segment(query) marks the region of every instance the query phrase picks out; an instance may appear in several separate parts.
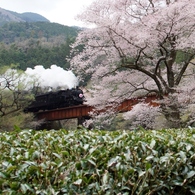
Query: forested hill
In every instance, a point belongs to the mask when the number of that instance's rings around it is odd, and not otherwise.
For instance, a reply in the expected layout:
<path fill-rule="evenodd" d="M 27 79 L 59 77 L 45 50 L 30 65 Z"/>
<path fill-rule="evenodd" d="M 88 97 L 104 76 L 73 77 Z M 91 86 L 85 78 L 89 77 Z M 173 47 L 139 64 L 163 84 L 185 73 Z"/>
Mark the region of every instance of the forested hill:
<path fill-rule="evenodd" d="M 79 28 L 66 26 L 57 23 L 39 22 L 35 22 L 31 23 L 27 22 L 18 22 L 20 23 L 14 22 L 9 22 L 0 27 L 0 42 L 2 42 L 8 44 L 17 43 L 23 41 L 25 41 L 31 39 L 37 39 L 48 42 L 53 42 L 54 46 L 56 42 L 56 37 L 62 37 L 64 38 L 57 42 L 63 43 L 64 42 L 66 38 L 75 38 L 77 35 Z"/>
<path fill-rule="evenodd" d="M 38 21 L 49 22 L 49 20 L 41 15 L 36 13 L 27 12 L 23 13 L 19 13 L 3 9 L 4 8 L 0 8 L 0 26 L 1 26 L 6 23 L 9 22 L 36 22 Z"/>
<path fill-rule="evenodd" d="M 17 64 L 19 69 L 26 70 L 27 67 L 33 67 L 36 65 L 42 65 L 46 68 L 50 67 L 53 63 L 68 70 L 69 66 L 66 60 L 70 53 L 70 44 L 73 43 L 78 33 L 81 29 L 77 27 L 73 27 L 65 26 L 60 24 L 47 22 L 8 22 L 1 26 L 0 27 L 0 66 L 8 66 L 12 64 Z"/>

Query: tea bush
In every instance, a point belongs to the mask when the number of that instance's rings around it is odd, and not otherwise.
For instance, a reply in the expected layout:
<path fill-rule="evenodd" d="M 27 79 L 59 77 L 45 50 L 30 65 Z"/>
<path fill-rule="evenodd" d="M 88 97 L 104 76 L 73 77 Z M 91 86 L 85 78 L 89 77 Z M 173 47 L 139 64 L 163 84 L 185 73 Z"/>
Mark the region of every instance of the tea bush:
<path fill-rule="evenodd" d="M 61 130 L 41 131 L 27 130 L 3 133 L 0 134 L 0 148 L 1 152 L 0 159 L 0 194 L 7 195 L 35 194 L 42 195 L 74 195 L 78 194 L 91 195 L 123 195 L 149 195 L 178 194 L 185 195 L 195 194 L 195 129 L 169 129 L 154 131 L 115 131 L 111 132 L 107 131 L 101 131 L 77 130 L 73 131 Z"/>

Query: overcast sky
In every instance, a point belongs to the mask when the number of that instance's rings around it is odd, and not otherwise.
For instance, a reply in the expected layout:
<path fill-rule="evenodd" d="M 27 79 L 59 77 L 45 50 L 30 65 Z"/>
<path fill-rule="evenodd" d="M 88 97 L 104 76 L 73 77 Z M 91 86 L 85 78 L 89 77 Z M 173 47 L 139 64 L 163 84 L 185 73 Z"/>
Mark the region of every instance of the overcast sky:
<path fill-rule="evenodd" d="M 27 12 L 32 12 L 40 14 L 45 17 L 52 22 L 60 23 L 61 24 L 71 26 L 82 26 L 84 25 L 80 22 L 75 20 L 74 17 L 81 12 L 88 5 L 94 1 L 95 0 L 0 0 L 0 6 L 1 8 L 20 13 Z"/>

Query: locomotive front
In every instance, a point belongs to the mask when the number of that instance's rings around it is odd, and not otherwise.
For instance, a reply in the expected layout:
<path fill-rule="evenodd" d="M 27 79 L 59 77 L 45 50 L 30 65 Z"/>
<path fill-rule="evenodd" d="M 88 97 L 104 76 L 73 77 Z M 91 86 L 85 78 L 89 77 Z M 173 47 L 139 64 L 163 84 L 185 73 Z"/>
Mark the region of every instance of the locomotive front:
<path fill-rule="evenodd" d="M 85 98 L 82 90 L 77 87 L 77 88 L 72 90 L 72 96 L 74 100 L 74 104 L 76 105 L 83 104 L 83 103 L 85 100 Z"/>

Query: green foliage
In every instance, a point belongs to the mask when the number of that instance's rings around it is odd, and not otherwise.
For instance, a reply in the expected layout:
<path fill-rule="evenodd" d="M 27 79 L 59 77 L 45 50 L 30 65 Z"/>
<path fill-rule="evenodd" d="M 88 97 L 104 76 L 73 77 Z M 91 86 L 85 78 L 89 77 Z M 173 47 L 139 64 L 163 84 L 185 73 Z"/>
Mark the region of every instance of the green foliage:
<path fill-rule="evenodd" d="M 74 41 L 77 34 L 80 29 L 74 27 L 70 27 L 62 25 L 56 23 L 40 22 L 35 22 L 33 23 L 8 23 L 0 28 L 0 67 L 5 65 L 9 65 L 13 63 L 18 64 L 18 68 L 24 70 L 28 67 L 32 68 L 36 65 L 42 65 L 46 68 L 50 67 L 53 63 L 66 69 L 70 68 L 66 58 L 70 55 L 70 46 Z"/>
<path fill-rule="evenodd" d="M 26 194 L 38 194 L 43 195 L 64 194 L 97 194 L 101 195 L 110 194 L 123 194 L 140 195 L 153 194 L 157 195 L 170 194 L 185 195 L 195 194 L 195 157 L 194 153 L 195 137 L 195 129 L 162 130 L 158 131 L 115 131 L 111 132 L 105 131 L 88 131 L 83 129 L 75 131 L 68 131 L 64 130 L 56 131 L 41 131 L 25 130 L 21 131 L 16 127 L 14 132 L 0 134 L 0 147 L 1 151 L 0 162 L 0 193 L 17 195 Z"/>
<path fill-rule="evenodd" d="M 186 52 L 182 51 L 178 51 L 176 57 L 176 63 L 180 63 L 186 61 L 190 59 L 190 54 Z"/>
<path fill-rule="evenodd" d="M 49 42 L 49 39 L 55 36 L 63 35 L 65 37 L 76 37 L 79 30 L 78 28 L 74 27 L 65 26 L 60 24 L 55 23 L 41 22 L 35 22 L 31 23 L 25 22 L 16 23 L 18 22 L 14 22 L 10 23 L 7 23 L 0 28 L 0 42 L 3 42 L 9 44 L 15 42 L 24 41 L 24 40 L 36 38 L 36 39 L 45 37 Z"/>
<path fill-rule="evenodd" d="M 3 66 L 0 70 L 0 78 L 1 82 L 0 89 L 0 131 L 9 131 L 13 130 L 14 125 L 16 125 L 22 127 L 30 127 L 27 123 L 27 125 L 25 123 L 33 120 L 34 116 L 29 114 L 30 115 L 26 114 L 23 113 L 23 109 L 34 99 L 34 96 L 32 92 L 34 87 L 38 86 L 39 83 L 38 83 L 37 79 L 32 78 L 28 77 L 24 77 L 24 72 L 20 70 L 15 69 L 17 66 L 13 64 L 12 63 L 10 67 Z"/>
<path fill-rule="evenodd" d="M 7 46 L 6 49 L 2 43 L 2 47 L 0 47 L 0 67 L 5 65 L 9 65 L 13 63 L 15 64 L 17 63 L 19 69 L 26 70 L 27 66 L 32 68 L 36 65 L 44 65 L 45 68 L 49 68 L 52 64 L 56 64 L 59 66 L 63 67 L 64 69 L 68 69 L 69 67 L 69 63 L 68 63 L 66 58 L 70 55 L 70 45 L 72 41 L 71 40 L 67 38 L 67 42 L 62 44 L 58 46 L 53 45 L 55 46 L 50 47 L 42 46 L 40 42 L 31 41 L 31 45 L 26 46 L 22 49 L 18 46 L 15 45 Z"/>
<path fill-rule="evenodd" d="M 36 125 L 34 119 L 34 115 L 31 113 L 27 113 L 29 114 L 22 112 L 24 111 L 19 110 L 19 111 L 14 112 L 7 115 L 3 116 L 0 117 L 0 132 L 4 132 L 5 131 L 7 132 L 15 130 L 20 127 L 20 128 L 24 129 L 25 128 L 29 128 L 36 127 Z M 37 126 L 39 125 L 37 121 Z"/>

